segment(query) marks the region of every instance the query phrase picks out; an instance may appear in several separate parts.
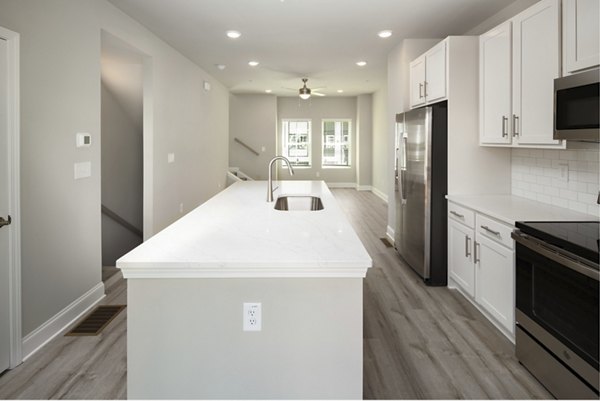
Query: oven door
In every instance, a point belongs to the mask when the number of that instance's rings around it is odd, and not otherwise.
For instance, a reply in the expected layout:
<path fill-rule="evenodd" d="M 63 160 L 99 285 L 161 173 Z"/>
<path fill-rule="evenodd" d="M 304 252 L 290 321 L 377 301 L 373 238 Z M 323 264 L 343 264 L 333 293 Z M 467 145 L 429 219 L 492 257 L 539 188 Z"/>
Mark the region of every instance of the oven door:
<path fill-rule="evenodd" d="M 597 269 L 575 256 L 527 235 L 516 232 L 512 235 L 516 242 L 516 292 L 517 324 L 540 342 L 565 364 L 598 390 L 599 343 L 599 273 Z"/>

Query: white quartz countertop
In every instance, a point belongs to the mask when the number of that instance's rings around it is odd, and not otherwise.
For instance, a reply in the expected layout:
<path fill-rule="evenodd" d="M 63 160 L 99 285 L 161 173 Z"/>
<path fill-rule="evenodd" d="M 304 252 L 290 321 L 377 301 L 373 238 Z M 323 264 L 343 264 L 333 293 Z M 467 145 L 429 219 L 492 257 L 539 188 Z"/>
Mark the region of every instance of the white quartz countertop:
<path fill-rule="evenodd" d="M 279 186 L 274 193 L 274 199 L 281 195 L 306 194 L 322 198 L 324 209 L 319 211 L 279 211 L 274 209 L 275 203 L 266 203 L 267 181 L 247 181 L 235 183 L 154 236 L 118 260 L 117 265 L 123 272 L 124 278 L 243 278 L 276 277 L 365 277 L 367 269 L 372 266 L 372 260 L 328 188 L 323 181 L 284 181 L 273 183 Z"/>
<path fill-rule="evenodd" d="M 547 204 L 512 195 L 447 195 L 446 198 L 450 201 L 455 203 L 482 213 L 511 225 L 518 221 L 581 221 L 598 220 L 598 216 L 594 216 Z"/>

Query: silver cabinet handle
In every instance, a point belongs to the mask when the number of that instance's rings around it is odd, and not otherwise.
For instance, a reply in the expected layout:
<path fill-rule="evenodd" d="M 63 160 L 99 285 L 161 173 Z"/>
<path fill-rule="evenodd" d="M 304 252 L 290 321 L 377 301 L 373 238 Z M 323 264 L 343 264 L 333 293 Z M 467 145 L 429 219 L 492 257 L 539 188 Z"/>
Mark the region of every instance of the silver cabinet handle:
<path fill-rule="evenodd" d="M 478 257 L 477 247 L 480 245 L 476 240 L 474 243 L 474 263 L 477 263 L 481 260 Z"/>
<path fill-rule="evenodd" d="M 502 116 L 502 136 L 504 137 L 508 136 L 507 127 L 508 118 L 506 116 Z"/>
<path fill-rule="evenodd" d="M 516 114 L 513 114 L 512 124 L 513 136 L 514 137 L 518 136 L 519 134 L 517 126 L 519 118 Z"/>
<path fill-rule="evenodd" d="M 471 240 L 472 239 L 468 236 L 465 236 L 465 257 L 467 257 L 471 256 L 471 254 L 469 244 Z"/>
<path fill-rule="evenodd" d="M 499 231 L 495 231 L 491 229 L 487 226 L 481 225 L 480 227 L 488 232 L 497 236 L 500 236 L 500 232 Z"/>
<path fill-rule="evenodd" d="M 460 218 L 464 218 L 464 215 L 458 213 L 454 211 L 450 211 L 450 213 Z"/>
<path fill-rule="evenodd" d="M 419 98 L 423 98 L 422 90 L 423 88 L 423 84 L 421 83 L 419 83 Z"/>
<path fill-rule="evenodd" d="M 406 182 L 407 166 L 407 151 L 408 141 L 407 137 L 403 133 L 402 142 L 403 140 L 402 165 L 400 168 L 400 182 L 401 200 L 406 202 L 407 198 L 407 186 Z"/>
<path fill-rule="evenodd" d="M 11 224 L 12 223 L 12 219 L 10 215 L 9 215 L 6 221 L 4 218 L 0 217 L 0 228 Z"/>

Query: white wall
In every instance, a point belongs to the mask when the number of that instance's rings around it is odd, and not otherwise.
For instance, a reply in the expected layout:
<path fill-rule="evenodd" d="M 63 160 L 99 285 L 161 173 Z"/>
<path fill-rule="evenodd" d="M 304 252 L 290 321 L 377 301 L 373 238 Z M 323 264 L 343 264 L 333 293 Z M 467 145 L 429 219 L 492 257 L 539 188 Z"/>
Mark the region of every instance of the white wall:
<path fill-rule="evenodd" d="M 231 94 L 229 98 L 229 129 L 229 160 L 230 166 L 239 168 L 255 180 L 267 180 L 267 167 L 270 160 L 279 153 L 276 148 L 277 116 L 277 97 L 270 95 L 242 95 Z M 252 153 L 233 139 L 238 138 L 258 152 L 259 157 Z M 265 152 L 261 151 L 264 146 Z"/>
<path fill-rule="evenodd" d="M 278 97 L 278 138 L 281 134 L 281 120 L 288 119 L 308 118 L 312 120 L 312 164 L 310 168 L 295 168 L 295 175 L 291 178 L 286 167 L 282 168 L 278 162 L 280 179 L 316 180 L 323 180 L 329 183 L 339 183 L 356 184 L 356 127 L 357 97 L 342 97 L 320 98 L 314 96 L 308 101 L 304 101 L 296 97 Z M 351 167 L 345 168 L 340 167 L 326 168 L 321 168 L 322 150 L 321 120 L 329 118 L 352 119 L 351 148 Z M 281 154 L 281 146 L 278 140 L 278 154 Z M 321 176 L 316 176 L 317 171 Z"/>
<path fill-rule="evenodd" d="M 186 211 L 201 203 L 224 187 L 228 156 L 228 91 L 209 75 L 140 25 L 104 0 L 3 0 L 0 4 L 0 25 L 21 34 L 21 145 L 22 279 L 23 335 L 30 333 L 101 281 L 100 148 L 101 105 L 100 64 L 101 28 L 139 49 L 152 59 L 152 90 L 155 99 L 151 119 L 154 131 L 153 231 L 158 231 L 180 217 L 179 205 L 182 201 Z M 92 161 L 92 177 L 80 180 L 73 180 L 73 162 Z M 91 132 L 94 145 L 86 149 L 75 149 L 75 132 Z M 176 164 L 167 164 L 167 152 L 176 152 Z M 212 82 L 212 92 L 202 91 L 203 79 Z"/>
<path fill-rule="evenodd" d="M 102 83 L 101 94 L 101 203 L 142 231 L 143 213 L 143 170 L 142 135 L 141 122 L 133 121 L 132 116 L 125 111 L 119 102 L 106 86 Z M 102 219 L 102 266 L 114 266 L 117 259 L 141 243 L 142 239 L 103 214 Z M 143 97 L 140 86 L 139 91 L 139 98 Z"/>
<path fill-rule="evenodd" d="M 598 144 L 574 144 L 568 144 L 568 150 L 516 149 L 512 149 L 512 194 L 585 213 L 600 216 L 600 206 L 596 203 L 600 186 L 599 160 L 600 156 Z M 568 166 L 569 172 L 567 180 L 561 179 L 560 169 L 562 164 Z"/>

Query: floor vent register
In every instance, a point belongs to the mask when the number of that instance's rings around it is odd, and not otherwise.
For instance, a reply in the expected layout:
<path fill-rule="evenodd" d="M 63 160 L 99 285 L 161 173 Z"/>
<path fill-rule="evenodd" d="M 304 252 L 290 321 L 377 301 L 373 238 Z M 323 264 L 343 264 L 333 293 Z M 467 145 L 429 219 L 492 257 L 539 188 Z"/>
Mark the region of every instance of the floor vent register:
<path fill-rule="evenodd" d="M 127 305 L 102 305 L 97 307 L 91 312 L 78 324 L 64 336 L 94 336 L 99 335 L 102 331 Z"/>

